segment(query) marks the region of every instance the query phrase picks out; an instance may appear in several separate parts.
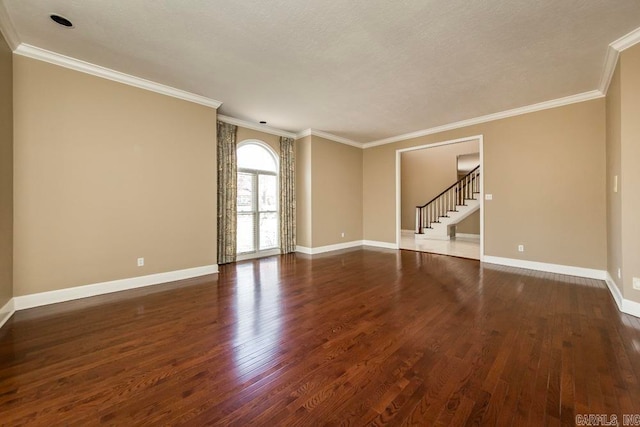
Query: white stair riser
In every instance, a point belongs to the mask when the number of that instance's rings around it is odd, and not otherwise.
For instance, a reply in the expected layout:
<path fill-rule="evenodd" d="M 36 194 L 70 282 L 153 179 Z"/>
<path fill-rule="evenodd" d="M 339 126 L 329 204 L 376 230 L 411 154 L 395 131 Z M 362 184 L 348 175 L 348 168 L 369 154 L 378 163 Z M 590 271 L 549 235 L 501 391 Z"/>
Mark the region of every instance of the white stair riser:
<path fill-rule="evenodd" d="M 416 240 L 429 239 L 448 240 L 449 238 L 448 232 L 449 226 L 457 224 L 478 210 L 480 206 L 480 201 L 476 199 L 474 200 L 465 200 L 466 205 L 457 206 L 457 212 L 449 212 L 447 217 L 442 217 L 439 219 L 440 223 L 432 223 L 430 228 L 423 229 L 423 234 L 416 234 L 415 236 Z"/>

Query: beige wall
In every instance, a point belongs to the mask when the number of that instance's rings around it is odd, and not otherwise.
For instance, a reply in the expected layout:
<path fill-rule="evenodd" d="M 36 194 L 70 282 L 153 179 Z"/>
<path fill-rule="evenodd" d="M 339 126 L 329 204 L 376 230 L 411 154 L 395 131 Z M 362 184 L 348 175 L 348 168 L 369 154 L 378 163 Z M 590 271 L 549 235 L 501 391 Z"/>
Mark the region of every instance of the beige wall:
<path fill-rule="evenodd" d="M 622 291 L 622 284 L 617 275 L 618 269 L 622 269 L 622 235 L 621 191 L 614 192 L 614 178 L 618 176 L 620 189 L 621 179 L 621 120 L 620 109 L 621 105 L 620 92 L 620 65 L 618 64 L 613 75 L 606 97 L 606 154 L 607 164 L 606 183 L 607 211 L 607 270 L 618 286 Z"/>
<path fill-rule="evenodd" d="M 312 248 L 354 241 L 362 240 L 362 191 L 363 187 L 362 160 L 363 150 L 312 135 L 312 177 L 311 181 L 312 189 Z M 346 234 L 342 238 L 341 233 Z"/>
<path fill-rule="evenodd" d="M 362 150 L 315 136 L 307 136 L 296 141 L 296 184 L 297 206 L 297 246 L 311 248 L 362 240 Z"/>
<path fill-rule="evenodd" d="M 463 220 L 456 225 L 456 234 L 471 234 L 480 235 L 480 211 L 478 210 L 473 213 Z"/>
<path fill-rule="evenodd" d="M 311 177 L 312 168 L 311 147 L 311 136 L 296 140 L 296 223 L 297 245 L 310 248 L 312 245 L 312 198 Z"/>
<path fill-rule="evenodd" d="M 12 52 L 0 33 L 0 310 L 13 297 L 13 272 L 12 268 L 13 238 L 13 112 L 13 97 Z M 0 313 L 0 321 L 2 318 L 4 313 Z"/>
<path fill-rule="evenodd" d="M 20 295 L 214 264 L 216 260 L 216 112 L 210 108 L 135 88 L 17 55 L 14 59 L 14 189 L 15 193 L 14 250 L 14 294 Z M 145 267 L 136 267 L 137 257 L 145 257 Z"/>
<path fill-rule="evenodd" d="M 479 140 L 473 140 L 425 149 L 405 152 L 401 154 L 401 228 L 405 230 L 415 230 L 415 210 L 416 206 L 425 204 L 448 187 L 457 181 L 457 155 L 475 153 L 479 151 Z"/>
<path fill-rule="evenodd" d="M 493 200 L 485 202 L 485 255 L 605 270 L 606 262 L 605 143 L 605 99 L 589 101 L 513 117 L 364 150 L 364 216 L 364 239 L 395 243 L 395 153 L 397 149 L 445 141 L 482 134 L 484 138 L 484 192 L 493 194 Z M 525 253 L 517 252 L 517 244 L 525 244 Z"/>
<path fill-rule="evenodd" d="M 622 270 L 624 294 L 625 298 L 633 301 L 640 302 L 640 290 L 632 289 L 632 277 L 640 278 L 640 168 L 638 164 L 640 157 L 640 43 L 622 52 L 620 56 L 621 106 L 621 179 L 620 186 L 622 191 L 621 196 L 622 232 L 622 253 L 623 263 Z"/>

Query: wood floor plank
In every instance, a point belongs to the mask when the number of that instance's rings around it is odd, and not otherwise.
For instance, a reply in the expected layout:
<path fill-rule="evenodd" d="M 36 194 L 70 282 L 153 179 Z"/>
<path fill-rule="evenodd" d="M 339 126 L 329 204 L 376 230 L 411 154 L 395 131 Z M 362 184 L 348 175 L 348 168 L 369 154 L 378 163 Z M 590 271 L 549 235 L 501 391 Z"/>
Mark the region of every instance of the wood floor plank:
<path fill-rule="evenodd" d="M 421 425 L 573 425 L 577 414 L 640 414 L 640 320 L 619 312 L 603 281 L 484 264 L 471 260 L 407 251 L 354 249 L 314 256 L 293 254 L 221 266 L 220 274 L 17 312 L 0 331 L 0 424 L 5 425 Z"/>

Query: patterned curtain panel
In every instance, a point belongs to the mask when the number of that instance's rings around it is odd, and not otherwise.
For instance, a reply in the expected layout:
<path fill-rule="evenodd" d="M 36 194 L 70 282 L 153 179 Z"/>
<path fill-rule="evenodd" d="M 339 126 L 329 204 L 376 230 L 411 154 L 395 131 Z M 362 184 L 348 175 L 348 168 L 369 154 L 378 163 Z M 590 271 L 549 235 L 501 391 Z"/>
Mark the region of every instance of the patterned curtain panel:
<path fill-rule="evenodd" d="M 218 264 L 223 264 L 235 262 L 236 258 L 237 187 L 236 126 L 218 121 L 217 126 L 217 216 L 218 238 L 217 244 Z"/>
<path fill-rule="evenodd" d="M 295 166 L 294 139 L 282 137 L 280 139 L 280 241 L 281 253 L 285 254 L 295 252 L 296 248 L 296 206 L 295 183 Z"/>

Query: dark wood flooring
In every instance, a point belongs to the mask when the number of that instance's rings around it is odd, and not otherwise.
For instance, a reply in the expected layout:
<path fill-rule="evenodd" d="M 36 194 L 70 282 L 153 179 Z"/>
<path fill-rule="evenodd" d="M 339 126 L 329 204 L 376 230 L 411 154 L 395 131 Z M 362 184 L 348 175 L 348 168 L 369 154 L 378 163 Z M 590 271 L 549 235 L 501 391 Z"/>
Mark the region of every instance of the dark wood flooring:
<path fill-rule="evenodd" d="M 575 425 L 577 414 L 623 415 L 640 413 L 640 320 L 620 313 L 602 281 L 509 268 L 481 266 L 480 262 L 418 252 L 358 249 L 319 256 L 291 255 L 222 266 L 218 275 L 16 312 L 0 332 L 0 425 L 80 425 L 283 425 L 499 425 L 510 426 Z"/>

